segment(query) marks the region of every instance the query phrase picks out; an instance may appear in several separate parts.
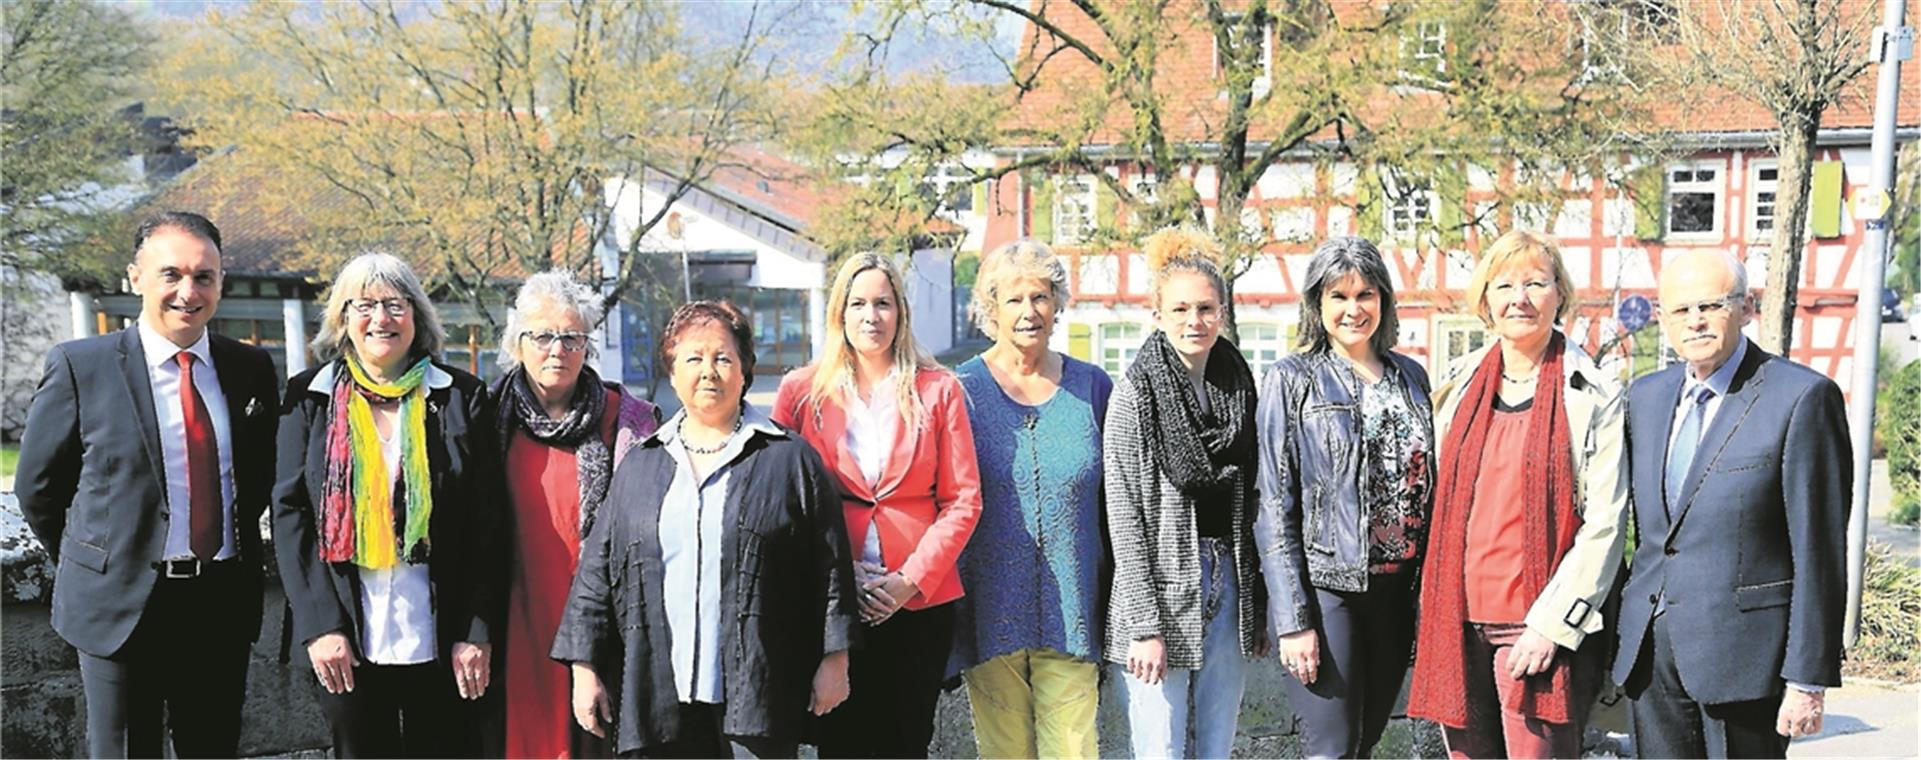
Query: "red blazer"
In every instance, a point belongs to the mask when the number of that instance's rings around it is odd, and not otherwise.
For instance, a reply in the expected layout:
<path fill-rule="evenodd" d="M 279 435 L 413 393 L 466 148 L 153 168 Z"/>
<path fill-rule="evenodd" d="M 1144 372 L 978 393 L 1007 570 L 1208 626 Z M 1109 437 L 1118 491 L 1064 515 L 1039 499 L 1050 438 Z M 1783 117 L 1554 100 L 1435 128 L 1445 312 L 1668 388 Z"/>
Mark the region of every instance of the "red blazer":
<path fill-rule="evenodd" d="M 972 432 L 961 384 L 950 372 L 940 369 L 919 369 L 914 381 L 926 414 L 923 425 L 911 428 L 902 420 L 877 487 L 869 487 L 854 456 L 846 447 L 846 413 L 838 397 L 824 401 L 817 411 L 804 400 L 817 368 L 810 366 L 790 372 L 781 383 L 771 416 L 777 423 L 796 431 L 820 453 L 828 468 L 839 476 L 850 547 L 863 545 L 870 521 L 879 528 L 883 564 L 913 582 L 920 592 L 903 606 L 910 610 L 921 610 L 955 600 L 964 594 L 960 577 L 955 571 L 957 559 L 974 530 L 981 508 L 980 483 Z"/>

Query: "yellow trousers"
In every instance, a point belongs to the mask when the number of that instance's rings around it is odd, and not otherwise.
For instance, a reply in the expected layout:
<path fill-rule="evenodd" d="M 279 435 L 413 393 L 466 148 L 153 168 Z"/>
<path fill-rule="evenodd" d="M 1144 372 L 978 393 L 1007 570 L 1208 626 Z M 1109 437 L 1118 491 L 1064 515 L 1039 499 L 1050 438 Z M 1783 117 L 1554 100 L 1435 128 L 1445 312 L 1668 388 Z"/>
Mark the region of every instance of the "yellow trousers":
<path fill-rule="evenodd" d="M 1099 694 L 1097 663 L 1079 660 L 1058 651 L 1044 648 L 1023 650 L 987 660 L 965 672 L 979 755 L 990 760 L 1001 758 L 1094 758 L 1099 755 L 1096 722 Z"/>

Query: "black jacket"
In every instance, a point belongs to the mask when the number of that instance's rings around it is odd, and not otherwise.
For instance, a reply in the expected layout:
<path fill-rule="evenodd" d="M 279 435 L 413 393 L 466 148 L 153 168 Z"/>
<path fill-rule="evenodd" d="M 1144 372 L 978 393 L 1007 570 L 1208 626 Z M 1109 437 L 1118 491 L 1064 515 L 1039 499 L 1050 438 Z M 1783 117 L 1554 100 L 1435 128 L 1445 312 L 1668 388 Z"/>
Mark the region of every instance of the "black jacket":
<path fill-rule="evenodd" d="M 754 427 L 731 473 L 721 522 L 721 642 L 725 713 L 720 729 L 726 734 L 804 741 L 813 676 L 824 654 L 850 648 L 857 636 L 857 603 L 837 482 L 812 447 L 798 436 L 768 424 Z M 628 454 L 615 473 L 599 519 L 583 543 L 579 566 L 551 655 L 556 661 L 592 663 L 615 708 L 614 750 L 624 753 L 676 740 L 682 736 L 666 614 L 663 604 L 664 566 L 658 528 L 662 504 L 678 468 L 661 436 L 675 427 L 672 420 Z"/>
<path fill-rule="evenodd" d="M 1267 371 L 1260 393 L 1260 508 L 1255 532 L 1268 589 L 1268 622 L 1272 633 L 1283 635 L 1315 626 L 1310 586 L 1339 591 L 1364 591 L 1368 584 L 1369 514 L 1364 502 L 1369 471 L 1363 465 L 1359 405 L 1352 389 L 1357 381 L 1349 364 L 1326 350 L 1285 356 Z M 1392 351 L 1387 355 L 1401 376 L 1408 407 L 1423 424 L 1428 452 L 1435 452 L 1428 374 L 1417 362 Z M 1433 491 L 1435 466 L 1426 467 L 1428 492 Z"/>
<path fill-rule="evenodd" d="M 505 484 L 494 435 L 493 407 L 481 379 L 436 362 L 432 367 L 452 380 L 437 387 L 430 371 L 425 423 L 434 508 L 429 527 L 431 550 L 428 561 L 437 634 L 437 656 L 447 662 L 454 642 L 487 643 L 500 632 L 505 613 L 507 545 L 504 529 Z M 283 584 L 294 615 L 292 641 L 304 643 L 329 632 L 342 632 L 359 652 L 360 611 L 357 571 L 352 563 L 323 563 L 318 552 L 317 510 L 326 473 L 326 441 L 333 414 L 331 404 L 332 373 L 343 366 L 338 359 L 290 378 L 279 428 L 278 476 L 273 495 L 273 533 Z"/>
<path fill-rule="evenodd" d="M 52 625 L 76 649 L 105 658 L 120 649 L 139 623 L 159 574 L 152 564 L 163 557 L 168 525 L 164 457 L 141 336 L 137 327 L 106 335 L 63 343 L 50 350 L 43 377 L 30 405 L 14 484 L 23 516 L 56 565 Z M 246 591 L 223 611 L 223 619 L 202 621 L 204 629 L 254 639 L 260 630 L 263 553 L 257 524 L 268 500 L 277 401 L 275 371 L 266 351 L 219 335 L 209 335 L 209 347 L 229 416 L 230 453 L 234 479 L 233 525 Z"/>

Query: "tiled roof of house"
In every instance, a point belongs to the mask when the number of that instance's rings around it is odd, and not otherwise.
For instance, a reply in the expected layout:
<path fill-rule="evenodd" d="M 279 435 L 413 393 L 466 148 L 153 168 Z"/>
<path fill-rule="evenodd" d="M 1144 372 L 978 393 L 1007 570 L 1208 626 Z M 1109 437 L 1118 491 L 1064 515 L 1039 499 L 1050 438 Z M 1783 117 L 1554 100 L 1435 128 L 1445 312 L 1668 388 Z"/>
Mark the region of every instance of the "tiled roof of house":
<path fill-rule="evenodd" d="M 1157 71 L 1157 89 L 1166 101 L 1162 111 L 1164 129 L 1174 142 L 1203 142 L 1217 138 L 1226 107 L 1214 57 L 1214 43 L 1208 31 L 1195 20 L 1194 0 L 1174 0 L 1167 11 L 1173 32 L 1162 48 Z M 1106 100 L 1099 71 L 1078 52 L 1067 50 L 1047 58 L 1036 88 L 1020 97 L 1010 126 L 1046 129 L 1085 121 L 1091 117 L 1082 111 L 1090 97 Z M 1653 126 L 1683 133 L 1735 133 L 1772 131 L 1778 126 L 1763 107 L 1715 89 L 1704 88 L 1663 98 L 1654 109 Z M 1095 21 L 1073 4 L 1056 0 L 1033 0 L 1029 4 L 1065 34 L 1086 43 L 1103 56 L 1113 55 Z M 1823 115 L 1824 129 L 1871 127 L 1876 68 L 1871 67 L 1851 85 L 1850 96 Z M 1087 145 L 1117 144 L 1132 126 L 1133 113 L 1123 104 L 1116 103 L 1107 108 Z M 1898 110 L 1898 123 L 1905 126 L 1921 124 L 1921 97 L 1914 96 L 1916 83 L 1921 81 L 1921 59 L 1911 59 L 1902 66 L 1905 95 Z M 1030 23 L 1023 32 L 1020 51 L 1028 51 L 1039 35 L 1041 55 L 1052 48 L 1050 33 Z M 1337 17 L 1358 16 L 1373 0 L 1331 0 Z M 1273 138 L 1277 125 L 1255 121 L 1249 136 L 1257 142 Z M 1843 0 L 1844 13 L 1860 12 L 1868 3 L 1878 9 L 1880 0 Z M 1381 107 L 1403 107 L 1396 93 L 1383 86 Z M 1290 83 L 1278 80 L 1271 85 L 1274 91 L 1285 91 Z"/>
<path fill-rule="evenodd" d="M 312 247 L 327 244 L 318 238 L 324 219 L 338 219 L 354 213 L 357 201 L 348 191 L 318 182 L 287 186 L 231 150 L 209 156 L 142 205 L 149 210 L 175 209 L 196 211 L 209 217 L 222 229 L 224 264 L 230 273 L 250 276 L 307 278 L 325 274 L 300 265 Z M 817 180 L 803 167 L 771 152 L 757 148 L 737 149 L 705 185 L 718 196 L 744 210 L 804 236 L 806 228 L 815 222 L 827 197 Z M 425 277 L 445 262 L 412 261 Z M 510 264 L 497 274 L 510 278 L 524 275 Z M 583 225 L 576 229 L 574 243 L 580 243 L 589 232 Z"/>

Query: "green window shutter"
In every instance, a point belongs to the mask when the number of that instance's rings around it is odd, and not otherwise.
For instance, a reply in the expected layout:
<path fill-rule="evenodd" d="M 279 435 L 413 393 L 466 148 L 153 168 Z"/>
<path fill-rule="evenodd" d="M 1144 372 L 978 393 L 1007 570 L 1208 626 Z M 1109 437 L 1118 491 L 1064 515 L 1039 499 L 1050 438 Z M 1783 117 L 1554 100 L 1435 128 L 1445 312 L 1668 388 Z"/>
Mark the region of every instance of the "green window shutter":
<path fill-rule="evenodd" d="M 988 215 L 987 202 L 987 181 L 976 181 L 971 188 L 972 200 L 971 207 L 974 213 L 984 216 Z"/>
<path fill-rule="evenodd" d="M 1054 188 L 1051 181 L 1037 176 L 1030 178 L 1030 201 L 1029 234 L 1033 239 L 1052 244 L 1053 239 Z"/>
<path fill-rule="evenodd" d="M 1356 181 L 1355 221 L 1357 234 L 1377 244 L 1385 243 L 1382 239 L 1384 229 L 1383 216 L 1386 212 L 1378 185 L 1379 177 L 1376 172 L 1369 170 L 1360 172 Z"/>
<path fill-rule="evenodd" d="M 1812 234 L 1817 238 L 1833 238 L 1841 236 L 1842 228 L 1843 164 L 1839 161 L 1819 161 L 1814 164 L 1811 181 L 1809 215 Z"/>
<path fill-rule="evenodd" d="M 1068 326 L 1068 354 L 1074 358 L 1089 362 L 1093 362 L 1092 345 L 1092 331 L 1089 325 L 1071 322 Z"/>
<path fill-rule="evenodd" d="M 1664 239 L 1666 228 L 1666 167 L 1659 165 L 1647 165 L 1638 169 L 1630 179 L 1630 183 L 1635 216 L 1635 236 L 1639 241 L 1652 242 Z"/>
<path fill-rule="evenodd" d="M 1099 177 L 1094 177 L 1095 192 L 1096 218 L 1099 231 L 1109 232 L 1115 229 L 1116 212 L 1118 205 L 1118 196 L 1107 183 Z"/>

